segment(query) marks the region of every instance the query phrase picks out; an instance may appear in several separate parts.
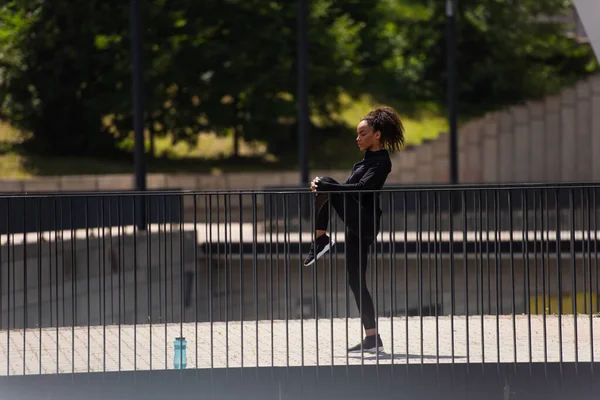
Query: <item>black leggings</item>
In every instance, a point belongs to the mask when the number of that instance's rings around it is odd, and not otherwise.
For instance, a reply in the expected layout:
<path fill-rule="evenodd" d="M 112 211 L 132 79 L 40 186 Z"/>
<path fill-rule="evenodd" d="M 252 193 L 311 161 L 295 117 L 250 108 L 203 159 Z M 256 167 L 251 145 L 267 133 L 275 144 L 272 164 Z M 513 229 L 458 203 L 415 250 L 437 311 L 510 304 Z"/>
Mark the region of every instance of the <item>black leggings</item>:
<path fill-rule="evenodd" d="M 345 256 L 348 279 L 348 283 L 352 291 L 361 316 L 361 320 L 365 330 L 376 328 L 375 311 L 372 298 L 366 284 L 366 274 L 369 249 L 379 231 L 379 221 L 374 221 L 372 210 L 364 210 L 361 214 L 358 200 L 354 194 L 326 193 L 317 193 L 316 200 L 315 224 L 316 230 L 326 231 L 329 223 L 329 212 L 328 201 L 346 225 L 345 234 Z M 326 177 L 321 179 L 336 183 L 332 178 Z"/>

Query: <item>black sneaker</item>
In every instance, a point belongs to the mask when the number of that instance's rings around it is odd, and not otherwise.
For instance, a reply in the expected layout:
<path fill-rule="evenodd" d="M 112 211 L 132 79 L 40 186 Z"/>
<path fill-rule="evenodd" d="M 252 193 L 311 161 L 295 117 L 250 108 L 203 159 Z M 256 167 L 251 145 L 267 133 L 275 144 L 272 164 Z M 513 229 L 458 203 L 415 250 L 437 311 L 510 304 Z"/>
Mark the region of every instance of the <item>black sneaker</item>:
<path fill-rule="evenodd" d="M 373 335 L 365 337 L 362 343 L 362 351 L 366 353 L 370 353 L 383 352 L 384 348 L 380 335 Z M 350 353 L 361 353 L 361 343 L 347 350 Z"/>
<path fill-rule="evenodd" d="M 323 256 L 336 243 L 325 234 L 324 234 L 319 237 L 316 240 L 311 246 L 309 253 L 307 257 L 304 262 L 304 266 L 309 266 L 313 264 L 316 260 Z"/>

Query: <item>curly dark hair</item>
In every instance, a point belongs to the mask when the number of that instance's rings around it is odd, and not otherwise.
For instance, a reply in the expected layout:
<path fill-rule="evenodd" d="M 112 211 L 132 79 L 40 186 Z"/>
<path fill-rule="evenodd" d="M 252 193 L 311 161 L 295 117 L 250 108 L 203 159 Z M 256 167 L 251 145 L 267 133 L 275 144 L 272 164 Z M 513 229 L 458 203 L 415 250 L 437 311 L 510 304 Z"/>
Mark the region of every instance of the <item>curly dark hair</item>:
<path fill-rule="evenodd" d="M 381 134 L 381 141 L 383 146 L 391 152 L 395 152 L 404 146 L 405 141 L 404 136 L 404 128 L 402 122 L 394 109 L 388 106 L 380 106 L 367 114 L 362 120 L 367 121 L 368 125 L 375 131 L 379 131 Z"/>

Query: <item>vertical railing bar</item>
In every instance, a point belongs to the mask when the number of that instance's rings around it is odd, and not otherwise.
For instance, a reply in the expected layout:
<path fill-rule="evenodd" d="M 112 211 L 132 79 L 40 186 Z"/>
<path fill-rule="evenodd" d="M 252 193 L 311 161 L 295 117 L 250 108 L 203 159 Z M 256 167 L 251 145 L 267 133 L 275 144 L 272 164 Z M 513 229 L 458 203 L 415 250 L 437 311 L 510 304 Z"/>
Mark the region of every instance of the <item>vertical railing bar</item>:
<path fill-rule="evenodd" d="M 594 215 L 594 262 L 596 266 L 598 266 L 598 213 L 596 199 L 596 192 L 597 188 L 594 188 L 593 193 Z M 600 308 L 600 272 L 597 267 L 596 269 L 596 313 Z"/>
<path fill-rule="evenodd" d="M 198 312 L 198 279 L 199 275 L 198 270 L 198 249 L 199 245 L 198 240 L 198 231 L 197 227 L 198 223 L 197 218 L 197 206 L 198 208 L 197 199 L 198 194 L 193 194 L 193 231 L 194 235 L 193 242 L 194 266 L 194 311 L 195 333 L 194 339 L 195 345 L 195 355 L 194 353 L 195 360 L 194 364 L 195 368 L 195 378 L 198 378 L 198 331 L 198 321 L 199 317 Z"/>
<path fill-rule="evenodd" d="M 334 289 L 333 280 L 335 275 L 337 287 L 337 273 L 334 273 L 333 250 L 329 251 L 329 281 L 330 285 L 329 289 L 330 293 L 330 339 L 331 357 L 330 362 L 331 368 L 330 372 L 332 377 L 334 372 L 334 304 L 334 300 L 333 293 Z M 334 242 L 337 242 L 337 225 L 334 226 L 334 222 L 337 222 L 337 219 L 333 220 L 332 218 L 331 205 L 331 201 L 328 201 L 328 210 L 330 225 L 329 224 L 330 237 L 334 237 Z M 337 248 L 336 250 L 336 261 L 337 259 Z M 337 303 L 337 295 L 336 297 L 336 305 Z"/>
<path fill-rule="evenodd" d="M 71 353 L 72 357 L 72 379 L 74 379 L 75 369 L 75 337 L 76 315 L 76 310 L 77 304 L 76 300 L 77 288 L 77 276 L 76 253 L 76 238 L 75 236 L 76 232 L 74 227 L 73 212 L 73 199 L 70 197 L 69 202 L 70 212 L 69 219 L 71 230 L 71 279 L 72 301 L 72 339 Z"/>
<path fill-rule="evenodd" d="M 304 287 L 303 283 L 304 279 L 302 260 L 299 253 L 299 285 L 300 317 L 300 343 L 301 365 L 301 369 L 302 377 L 304 377 L 304 365 L 305 367 L 304 358 L 305 353 L 304 344 Z M 311 242 L 315 243 L 316 239 L 315 234 L 315 229 L 316 229 L 314 221 L 315 220 L 317 211 L 314 202 L 308 202 L 312 212 L 315 217 L 311 219 L 310 227 L 311 225 Z M 303 243 L 302 234 L 302 222 L 300 217 L 298 231 L 300 236 L 297 243 Z M 311 268 L 313 279 L 313 288 L 316 281 L 314 274 L 315 274 L 315 267 Z M 300 197 L 298 197 L 299 204 L 298 205 L 298 211 L 301 207 L 300 202 Z M 314 300 L 316 301 L 316 296 L 314 296 Z M 317 261 L 315 258 L 315 266 Z M 317 336 L 318 338 L 318 331 Z"/>
<path fill-rule="evenodd" d="M 111 296 L 110 294 L 111 314 L 111 324 L 114 324 L 114 284 L 113 280 L 114 270 L 115 266 L 113 265 L 114 261 L 113 234 L 112 213 L 112 209 L 111 205 L 112 201 L 112 198 L 108 198 L 108 213 L 109 235 L 109 241 L 110 263 L 111 268 L 110 277 L 110 290 Z"/>
<path fill-rule="evenodd" d="M 588 223 L 588 241 L 587 245 L 588 251 L 588 263 L 589 285 L 589 306 L 590 310 L 589 314 L 590 322 L 590 338 L 594 338 L 593 316 L 598 310 L 593 308 L 593 288 L 592 282 L 593 278 L 591 261 L 592 263 L 591 244 L 591 213 L 589 193 L 591 189 L 588 189 L 586 199 L 587 199 Z M 594 340 L 590 340 L 590 371 L 594 377 L 594 367 L 595 357 Z M 596 227 L 594 225 L 594 248 L 597 249 Z M 595 190 L 593 187 L 593 193 L 594 215 L 596 215 Z M 597 263 L 593 264 L 597 266 Z"/>
<path fill-rule="evenodd" d="M 348 276 L 348 231 L 347 224 L 344 229 L 344 266 L 345 308 L 345 332 L 346 348 L 348 348 L 349 342 L 349 292 L 348 287 L 349 283 Z M 342 193 L 343 198 L 344 224 L 346 224 L 347 218 L 347 193 Z M 349 355 L 346 350 L 346 372 L 346 379 L 349 380 Z"/>
<path fill-rule="evenodd" d="M 102 287 L 102 296 L 103 302 L 101 307 L 104 311 L 102 315 L 103 337 L 103 373 L 107 372 L 106 371 L 106 318 L 106 280 L 107 282 L 106 273 L 106 251 L 105 212 L 105 208 L 104 203 L 107 199 L 110 205 L 110 197 L 107 198 L 101 197 L 101 221 L 100 221 L 102 228 Z M 109 225 L 109 231 L 111 228 L 110 223 Z M 103 379 L 105 378 L 103 374 Z"/>
<path fill-rule="evenodd" d="M 540 203 L 542 240 L 542 255 L 541 259 L 542 263 L 542 308 L 543 330 L 544 358 L 544 367 L 545 377 L 547 380 L 547 325 L 546 294 L 546 286 L 547 282 L 546 271 L 546 256 L 549 256 L 549 219 L 548 215 L 547 192 L 545 191 L 540 191 Z M 543 224 L 545 220 L 547 224 Z M 545 245 L 545 251 L 544 248 L 544 243 Z"/>
<path fill-rule="evenodd" d="M 164 291 L 164 313 L 163 317 L 164 323 L 164 346 L 165 350 L 164 357 L 165 369 L 168 369 L 167 352 L 168 328 L 168 245 L 169 241 L 167 237 L 167 219 L 169 218 L 167 214 L 167 196 L 162 196 L 162 216 L 163 228 L 164 250 L 164 288 L 161 283 L 158 287 L 163 287 Z M 162 314 L 162 299 L 159 307 Z M 161 272 L 159 269 L 159 276 Z"/>
<path fill-rule="evenodd" d="M 258 225 L 257 218 L 256 208 L 257 204 L 257 196 L 254 192 L 252 195 L 252 203 L 253 237 L 253 274 L 254 290 L 255 312 L 255 329 L 256 333 L 255 335 L 256 369 L 255 371 L 258 375 L 259 359 L 259 308 L 258 293 L 257 248 L 257 237 L 258 233 L 257 226 Z"/>
<path fill-rule="evenodd" d="M 27 291 L 28 293 L 27 280 L 28 282 L 27 275 L 27 232 L 27 222 L 26 213 L 27 205 L 25 199 L 24 203 L 23 214 L 23 226 L 24 230 L 23 235 L 23 256 L 24 264 L 23 269 L 24 273 L 23 278 L 23 282 L 24 286 L 23 295 L 24 312 L 23 317 L 23 375 L 26 375 L 26 338 L 27 326 L 28 314 L 27 312 L 28 308 Z M 16 291 L 16 285 L 15 287 L 15 293 Z"/>
<path fill-rule="evenodd" d="M 469 331 L 470 327 L 469 322 L 469 285 L 468 274 L 469 268 L 467 256 L 467 241 L 468 237 L 467 216 L 467 195 L 466 190 L 461 190 L 462 198 L 463 229 L 463 259 L 465 282 L 465 290 L 466 330 L 466 368 L 467 376 L 469 375 L 470 355 L 470 344 Z"/>
<path fill-rule="evenodd" d="M 482 189 L 478 193 L 478 219 L 479 223 L 478 242 L 479 246 L 478 251 L 479 267 L 481 271 L 479 276 L 481 289 L 481 309 L 477 311 L 481 313 L 481 340 L 482 362 L 481 366 L 484 373 L 485 369 L 485 318 L 484 281 L 483 258 L 483 217 L 482 194 Z M 486 230 L 487 234 L 486 245 L 486 251 L 489 259 L 489 227 L 486 222 Z M 486 214 L 487 212 L 487 190 L 486 193 Z M 489 261 L 488 263 L 488 278 L 489 276 Z M 489 293 L 489 286 L 488 291 Z"/>
<path fill-rule="evenodd" d="M 230 272 L 231 264 L 231 258 L 229 255 L 231 251 L 231 242 L 228 236 L 229 229 L 228 228 L 228 213 L 229 209 L 228 205 L 230 200 L 228 194 L 223 195 L 224 208 L 223 212 L 224 216 L 224 240 L 225 248 L 224 246 L 225 272 L 224 280 L 225 292 L 224 296 L 225 304 L 225 326 L 226 348 L 226 375 L 229 371 L 229 298 L 228 276 Z M 220 199 L 218 195 L 216 199 Z M 228 256 L 230 258 L 228 263 Z M 219 290 L 220 292 L 220 285 Z"/>
<path fill-rule="evenodd" d="M 276 198 L 274 194 L 269 194 L 269 220 L 270 224 L 269 235 L 269 253 L 270 257 L 269 261 L 270 283 L 269 281 L 270 289 L 270 296 L 271 294 L 270 303 L 271 307 L 270 312 L 270 316 L 271 348 L 271 377 L 274 378 L 274 317 L 274 310 L 275 296 L 273 284 L 274 281 L 273 276 L 273 199 Z M 276 216 L 275 220 L 276 226 L 276 250 L 278 256 L 278 227 L 279 223 L 277 217 L 277 210 L 278 206 L 276 203 L 275 209 Z M 280 314 L 280 299 L 278 294 L 277 299 L 278 317 Z M 279 257 L 276 257 L 277 265 L 279 262 Z M 278 283 L 278 292 L 279 294 L 279 281 Z M 278 271 L 278 264 L 275 269 Z"/>
<path fill-rule="evenodd" d="M 183 332 L 183 324 L 185 317 L 185 304 L 184 295 L 185 291 L 184 286 L 185 270 L 184 265 L 185 261 L 184 224 L 184 196 L 183 194 L 179 196 L 178 218 L 179 226 L 179 249 L 180 279 L 179 277 L 180 285 L 180 300 L 179 298 L 180 306 L 180 330 L 179 337 L 184 339 Z M 180 359 L 183 363 L 183 348 L 180 346 Z M 180 379 L 182 373 L 183 365 L 180 370 Z"/>
<path fill-rule="evenodd" d="M 89 197 L 85 197 L 85 227 L 86 249 L 86 261 L 87 295 L 87 350 L 88 354 L 87 363 L 88 361 L 87 369 L 88 375 L 90 371 L 91 355 L 91 342 L 90 338 L 91 334 L 90 320 L 91 312 L 90 281 L 90 248 L 89 233 L 90 229 L 89 220 Z"/>
<path fill-rule="evenodd" d="M 363 310 L 363 304 L 362 289 L 363 285 L 362 262 L 362 239 L 363 241 L 362 232 L 362 218 L 363 220 L 362 211 L 362 198 L 363 192 L 358 193 L 359 213 L 358 220 L 359 246 L 359 250 L 358 263 L 359 267 L 358 271 L 359 277 L 359 295 L 359 317 L 362 322 Z M 364 378 L 364 357 L 363 338 L 363 329 L 361 325 L 360 330 L 360 336 L 361 358 L 361 374 Z M 366 273 L 365 278 L 366 280 Z"/>
<path fill-rule="evenodd" d="M 157 228 L 157 258 L 158 262 L 157 269 L 158 275 L 157 273 L 158 299 L 158 321 L 157 325 L 161 326 L 164 318 L 163 313 L 163 304 L 162 300 L 163 296 L 162 294 L 163 290 L 162 275 L 162 262 L 163 258 L 162 247 L 163 240 L 162 231 L 161 227 L 163 223 L 163 218 L 161 203 L 161 196 L 156 196 Z M 165 369 L 168 369 L 165 358 Z M 164 240 L 166 243 L 166 236 Z M 165 281 L 166 279 L 166 273 L 165 275 Z M 165 339 L 166 341 L 166 334 Z M 165 347 L 166 349 L 166 342 Z"/>
<path fill-rule="evenodd" d="M 42 205 L 41 198 L 38 198 L 36 210 L 38 215 L 37 222 L 38 222 L 37 239 L 36 237 L 37 245 L 37 293 L 38 297 L 37 301 L 39 333 L 39 355 L 38 359 L 39 363 L 39 375 L 43 374 L 42 373 L 42 326 L 43 325 L 42 318 L 42 282 L 43 278 L 42 271 L 42 251 L 43 253 L 42 244 Z M 24 326 L 24 333 L 27 328 L 27 322 Z M 27 246 L 26 240 L 23 245 Z"/>
<path fill-rule="evenodd" d="M 169 303 L 170 305 L 171 316 L 170 320 L 173 324 L 174 320 L 174 292 L 173 251 L 174 247 L 173 240 L 173 216 L 172 205 L 171 205 L 173 196 L 167 196 L 164 198 L 165 212 L 165 238 L 167 238 L 167 225 L 169 230 L 168 235 L 168 242 L 165 243 L 165 325 L 169 320 Z M 166 332 L 166 325 L 165 328 L 165 350 L 166 348 L 166 343 L 167 339 Z M 169 289 L 170 285 L 170 302 L 168 298 Z M 170 278 L 166 277 L 170 271 Z"/>
<path fill-rule="evenodd" d="M 516 327 L 515 295 L 515 282 L 514 259 L 514 247 L 513 249 L 514 235 L 513 216 L 512 191 L 508 190 L 507 193 L 509 216 L 509 246 L 510 258 L 511 280 L 511 308 L 513 331 L 513 358 L 514 362 L 513 365 L 514 371 L 516 374 L 517 362 L 517 350 Z"/>
<path fill-rule="evenodd" d="M 500 371 L 501 356 L 500 347 L 500 326 L 499 317 L 502 311 L 502 300 L 500 284 L 501 275 L 500 274 L 500 268 L 501 258 L 499 256 L 501 241 L 500 234 L 501 236 L 500 216 L 499 191 L 496 188 L 495 193 L 494 209 L 495 207 L 495 233 L 494 237 L 495 241 L 495 262 L 496 292 L 496 328 L 497 362 L 497 372 L 499 377 Z"/>
<path fill-rule="evenodd" d="M 534 190 L 533 194 L 534 216 L 533 220 L 534 242 L 534 265 L 535 277 L 534 276 L 535 285 L 534 283 L 536 303 L 535 301 L 535 313 L 536 315 L 540 314 L 538 303 L 539 303 L 539 291 L 538 284 L 539 286 L 538 275 L 538 257 L 537 253 L 538 243 L 538 238 L 537 215 L 537 199 L 535 192 Z M 543 249 L 544 248 L 540 247 L 540 254 L 543 259 Z M 543 231 L 541 233 L 543 236 Z"/>
<path fill-rule="evenodd" d="M 316 259 L 312 269 L 313 275 L 313 304 L 315 320 L 315 336 L 316 356 L 316 366 L 317 364 L 316 373 L 318 379 L 319 355 L 319 345 L 318 324 L 318 320 L 319 316 L 318 311 L 318 290 L 317 267 Z M 304 367 L 304 352 L 302 352 L 302 364 Z M 316 226 L 315 225 L 311 231 L 315 232 Z M 303 298 L 303 293 L 300 293 L 300 297 Z M 303 315 L 300 320 L 303 321 Z M 330 222 L 330 214 L 328 219 Z M 314 218 L 312 223 L 314 224 Z M 301 239 L 299 242 L 302 243 Z M 330 203 L 330 201 L 327 202 Z M 317 210 L 314 211 L 317 212 Z"/>
<path fill-rule="evenodd" d="M 379 203 L 379 198 L 377 193 L 371 193 L 374 200 L 377 199 L 377 201 L 373 201 L 373 228 L 374 240 L 372 245 L 371 256 L 372 278 L 371 282 L 373 282 L 373 272 L 374 274 L 375 298 L 374 305 L 376 325 L 376 361 L 377 369 L 376 367 L 377 381 L 379 386 L 379 347 L 378 343 L 379 337 L 379 305 L 378 282 L 378 266 L 377 243 L 378 239 L 377 224 L 377 218 L 376 209 Z"/>
<path fill-rule="evenodd" d="M 440 262 L 443 258 L 442 247 L 443 246 L 442 239 L 442 233 L 443 231 L 441 223 L 441 199 L 440 192 L 436 190 L 434 198 L 434 246 L 435 278 L 435 315 L 436 337 L 436 372 L 439 378 L 440 345 L 439 336 L 439 328 L 440 300 L 439 296 L 440 292 L 439 287 L 439 280 L 440 274 L 443 274 L 440 263 L 438 265 L 438 254 Z"/>
<path fill-rule="evenodd" d="M 388 195 L 389 217 L 389 267 L 390 289 L 390 331 L 391 336 L 390 340 L 391 346 L 391 372 L 393 378 L 394 364 L 394 316 L 396 308 L 395 291 L 395 277 L 394 273 L 395 267 L 395 257 L 393 256 L 396 252 L 395 249 L 396 245 L 395 240 L 395 215 L 393 205 L 395 204 L 394 199 L 394 192 L 389 192 Z"/>
<path fill-rule="evenodd" d="M 222 320 L 222 305 L 221 286 L 221 238 L 220 203 L 220 195 L 216 194 L 216 202 L 217 244 L 217 286 L 218 290 L 217 294 L 218 298 L 218 305 L 217 303 L 218 311 L 218 320 Z M 224 251 L 225 271 L 227 271 L 227 225 L 228 224 L 224 223 L 224 236 L 225 234 L 224 243 Z M 225 198 L 224 213 L 225 213 L 227 208 L 226 205 L 226 200 Z"/>
<path fill-rule="evenodd" d="M 241 362 L 242 372 L 243 374 L 244 360 L 244 349 L 243 342 L 244 334 L 243 330 L 244 324 L 244 289 L 243 258 L 243 248 L 244 244 L 243 239 L 243 232 L 242 228 L 243 224 L 243 199 L 242 194 L 238 194 L 239 204 L 239 231 L 240 237 L 239 241 L 240 271 L 240 332 Z"/>
<path fill-rule="evenodd" d="M 148 313 L 147 317 L 149 334 L 149 368 L 151 372 L 153 369 L 153 359 L 152 355 L 153 345 L 153 332 L 152 309 L 152 231 L 152 197 L 146 196 L 145 199 L 146 223 L 147 229 L 146 237 L 147 277 L 147 297 Z"/>
<path fill-rule="evenodd" d="M 48 280 L 49 306 L 48 304 L 50 318 L 49 327 L 52 327 L 54 323 L 53 294 L 53 273 L 52 269 L 53 253 L 53 242 L 56 247 L 56 240 L 52 241 L 52 232 L 54 232 L 56 238 L 57 225 L 55 223 L 53 224 L 52 214 L 56 213 L 56 208 L 51 205 L 56 203 L 56 197 L 52 200 L 48 199 L 48 214 L 47 212 L 48 220 L 47 218 L 48 227 L 46 230 L 48 237 Z M 55 319 L 58 326 L 58 314 Z M 55 265 L 56 271 L 58 268 L 58 264 Z M 58 296 L 57 294 L 56 302 L 58 303 Z"/>
<path fill-rule="evenodd" d="M 123 289 L 124 277 L 125 272 L 124 261 L 123 240 L 124 231 L 123 233 L 124 225 L 122 215 L 122 197 L 118 197 L 117 212 L 117 220 L 118 228 L 117 232 L 118 238 L 119 268 L 118 273 L 119 274 L 118 279 L 119 284 L 118 293 L 118 306 L 119 310 L 118 317 L 118 370 L 121 371 L 121 323 L 122 315 L 125 315 L 124 311 L 122 314 L 121 301 Z M 124 305 L 123 303 L 123 311 L 124 310 Z"/>
<path fill-rule="evenodd" d="M 578 363 L 579 359 L 578 348 L 578 329 L 577 302 L 576 271 L 575 238 L 575 210 L 574 189 L 570 188 L 569 191 L 570 215 L 570 245 L 571 261 L 572 283 L 572 307 L 574 326 L 574 338 L 575 362 L 574 364 L 575 374 L 578 375 Z"/>
<path fill-rule="evenodd" d="M 10 365 L 10 334 L 11 330 L 10 328 L 11 306 L 11 276 L 10 272 L 11 268 L 11 242 L 12 244 L 13 275 L 12 277 L 14 281 L 14 261 L 15 257 L 14 250 L 14 235 L 11 231 L 10 217 L 11 215 L 10 207 L 11 203 L 11 199 L 9 197 L 7 200 L 6 214 L 7 234 L 7 344 L 7 357 L 6 361 L 7 373 L 7 377 L 9 377 L 11 372 Z M 15 291 L 15 286 L 13 283 L 13 294 Z M 12 327 L 15 327 L 14 322 Z M 12 241 L 10 240 L 12 235 Z M 14 319 L 14 312 L 13 317 Z"/>
<path fill-rule="evenodd" d="M 104 212 L 102 208 L 103 206 L 104 197 L 102 196 L 97 197 L 98 206 L 96 210 L 97 225 L 96 232 L 97 236 L 98 268 L 97 267 L 98 275 L 98 323 L 103 325 L 103 365 L 102 369 L 103 373 L 103 379 L 105 378 L 106 362 L 105 339 L 106 335 L 105 326 L 105 320 L 103 319 L 102 308 L 103 303 L 102 298 L 103 298 L 102 285 L 104 279 L 102 257 L 104 251 L 104 247 L 103 243 L 104 235 L 101 236 L 100 231 L 102 226 L 102 233 L 104 228 L 104 222 L 103 218 Z"/>
<path fill-rule="evenodd" d="M 480 228 L 480 223 L 481 210 L 477 201 L 478 195 L 481 196 L 481 189 L 479 190 L 473 191 L 473 210 L 474 240 L 475 277 L 476 291 L 476 302 L 475 300 L 476 315 L 483 315 L 483 311 L 480 307 L 480 292 L 483 297 L 483 286 L 480 287 L 482 271 L 481 269 L 480 258 L 481 251 L 480 250 L 481 243 Z"/>
<path fill-rule="evenodd" d="M 492 315 L 492 291 L 491 272 L 490 239 L 490 224 L 491 226 L 490 217 L 491 214 L 490 209 L 490 200 L 489 191 L 485 190 L 485 203 L 486 225 L 486 256 L 487 276 L 488 310 L 488 314 Z M 495 268 L 497 268 L 497 264 L 495 264 Z"/>
<path fill-rule="evenodd" d="M 563 368 L 563 350 L 562 341 L 563 337 L 562 328 L 562 319 L 563 307 L 562 303 L 563 299 L 562 294 L 562 288 L 561 259 L 561 235 L 560 212 L 558 190 L 554 190 L 555 200 L 556 226 L 556 268 L 558 284 L 558 312 L 559 346 L 559 355 L 560 375 L 562 380 Z"/>
<path fill-rule="evenodd" d="M 404 310 L 405 318 L 405 332 L 409 332 L 409 321 L 408 310 L 409 304 L 408 281 L 408 235 L 408 231 L 407 224 L 408 226 L 407 205 L 407 192 L 403 190 L 403 212 L 404 224 L 403 228 L 404 254 L 404 278 L 405 306 Z M 405 335 L 406 353 L 405 357 L 406 365 L 406 377 L 408 381 L 409 361 L 410 363 L 409 356 L 410 352 L 409 347 L 409 335 L 407 334 Z"/>
<path fill-rule="evenodd" d="M 454 215 L 454 211 L 452 199 L 452 192 L 449 192 L 449 230 L 450 234 L 449 238 L 450 256 L 450 283 L 451 313 L 450 317 L 451 335 L 451 344 L 452 366 L 452 381 L 454 384 L 455 374 L 455 341 L 454 318 L 456 313 L 455 302 L 455 271 L 454 248 L 454 228 L 453 223 Z"/>
<path fill-rule="evenodd" d="M 289 282 L 289 258 L 288 256 L 289 252 L 288 229 L 289 231 L 288 220 L 289 213 L 288 204 L 288 197 L 284 194 L 283 212 L 284 224 L 284 260 L 285 300 L 285 313 L 286 335 L 286 372 L 289 373 L 290 361 L 289 336 L 289 317 L 290 319 L 289 311 L 290 307 L 289 300 L 290 293 Z"/>
<path fill-rule="evenodd" d="M 278 201 L 280 197 L 283 197 L 284 202 L 286 197 L 282 196 L 279 196 L 275 194 L 271 194 L 271 199 L 275 198 L 277 202 L 275 205 L 275 231 L 276 243 L 275 250 L 277 263 L 275 271 L 276 273 L 276 277 L 275 282 L 277 282 L 277 318 L 281 320 L 281 286 L 279 278 L 280 274 L 279 273 L 280 268 L 279 267 L 280 254 L 279 249 L 279 243 L 280 233 L 279 229 L 280 225 L 279 218 L 279 203 Z M 272 244 L 272 234 L 271 237 L 271 246 Z M 273 329 L 273 323 L 272 325 L 272 331 Z"/>
<path fill-rule="evenodd" d="M 263 205 L 262 209 L 263 211 L 263 243 L 264 261 L 265 295 L 264 299 L 265 309 L 265 318 L 269 320 L 270 313 L 269 306 L 270 302 L 269 300 L 271 293 L 269 285 L 269 256 L 272 252 L 272 249 L 267 250 L 267 232 L 271 232 L 272 228 L 269 231 L 267 220 L 267 205 L 268 203 L 270 208 L 270 202 L 268 202 L 266 193 L 262 193 Z"/>
<path fill-rule="evenodd" d="M 63 211 L 63 203 L 65 202 L 61 200 L 59 209 L 60 209 L 61 232 L 61 244 L 62 264 L 61 262 L 62 283 L 61 287 L 62 291 L 62 308 L 63 326 L 66 327 L 67 325 L 65 320 L 66 318 L 66 304 L 65 281 L 65 263 L 66 255 L 64 241 L 64 236 L 66 228 L 64 225 L 64 219 L 65 217 Z"/>
<path fill-rule="evenodd" d="M 429 296 L 429 305 L 428 316 L 431 316 L 433 309 L 432 304 L 433 300 L 432 287 L 432 269 L 431 240 L 432 242 L 431 233 L 431 225 L 432 211 L 430 207 L 431 202 L 430 197 L 430 191 L 426 192 L 427 214 L 427 244 L 428 262 Z"/>
<path fill-rule="evenodd" d="M 233 265 L 233 254 L 234 250 L 233 245 L 234 241 L 233 236 L 233 205 L 232 207 L 233 199 L 233 194 L 226 194 L 225 196 L 229 197 L 228 206 L 228 217 L 227 222 L 229 226 L 229 230 L 228 231 L 229 235 L 228 239 L 229 247 L 228 254 L 230 259 L 228 272 L 226 275 L 226 286 L 227 288 L 226 295 L 228 299 L 228 308 L 226 311 L 228 320 L 234 318 L 233 307 L 234 307 L 233 290 L 233 276 L 234 272 Z M 241 259 L 241 252 L 240 254 L 240 261 Z M 242 292 L 240 291 L 240 297 Z"/>
<path fill-rule="evenodd" d="M 524 249 L 523 254 L 525 270 L 525 298 L 527 299 L 525 303 L 525 310 L 527 314 L 528 322 L 528 344 L 529 366 L 529 370 L 530 378 L 532 375 L 532 339 L 531 304 L 530 281 L 530 271 L 529 248 L 529 237 L 528 220 L 529 216 L 527 190 L 523 189 L 522 192 L 522 200 L 524 212 L 523 237 L 523 245 Z M 534 229 L 534 249 L 537 245 L 535 240 L 536 236 L 536 233 Z"/>
<path fill-rule="evenodd" d="M 586 206 L 587 216 L 587 253 L 589 290 L 589 306 L 590 338 L 594 338 L 593 317 L 595 311 L 593 307 L 593 292 L 592 281 L 593 277 L 592 273 L 591 235 L 591 219 L 590 196 L 590 189 L 588 188 L 585 196 L 587 207 Z M 590 371 L 593 377 L 594 375 L 594 340 L 590 340 Z M 596 246 L 596 241 L 593 245 Z M 587 286 L 583 289 L 586 290 Z"/>
<path fill-rule="evenodd" d="M 59 364 L 59 351 L 60 347 L 59 338 L 59 326 L 61 325 L 59 321 L 59 309 L 60 311 L 59 302 L 59 274 L 58 270 L 59 268 L 58 233 L 59 229 L 58 218 L 58 199 L 54 198 L 54 225 L 55 229 L 54 231 L 55 253 L 55 279 L 56 301 L 56 341 L 57 345 L 56 352 L 56 367 L 57 375 L 60 371 Z M 64 229 L 61 212 L 60 227 L 61 236 Z M 64 260 L 64 252 L 62 252 L 63 258 Z M 64 295 L 62 299 L 64 305 Z M 64 314 L 63 316 L 63 326 L 64 324 Z M 64 285 L 64 276 L 63 278 L 63 287 Z M 62 243 L 62 237 L 61 239 L 61 245 Z M 64 269 L 64 261 L 63 264 L 62 262 Z"/>
<path fill-rule="evenodd" d="M 212 218 L 212 194 L 205 195 L 205 206 L 207 215 L 206 219 L 208 223 L 207 227 L 208 233 L 205 243 L 207 249 L 206 253 L 208 258 L 206 264 L 208 278 L 207 285 L 209 286 L 207 292 L 208 315 L 210 327 L 210 362 L 211 382 L 212 382 L 214 366 L 214 337 L 213 314 L 213 282 L 212 271 L 213 267 L 212 262 L 212 245 L 213 241 L 212 236 L 213 225 Z M 206 206 L 207 202 L 209 206 Z"/>
<path fill-rule="evenodd" d="M 134 277 L 133 281 L 134 287 L 134 325 L 133 329 L 134 333 L 134 378 L 135 380 L 135 373 L 137 370 L 137 322 L 138 310 L 137 305 L 138 303 L 137 286 L 138 281 L 137 276 L 137 264 L 138 266 L 137 257 L 137 215 L 136 202 L 137 198 L 133 196 L 132 201 L 132 210 L 133 222 L 132 226 L 133 234 L 133 271 Z"/>
<path fill-rule="evenodd" d="M 417 307 L 419 315 L 419 328 L 420 338 L 419 342 L 420 352 L 420 362 L 421 374 L 423 371 L 424 356 L 423 327 L 423 319 L 422 315 L 423 303 L 423 274 L 422 272 L 423 268 L 422 239 L 422 215 L 423 211 L 422 209 L 420 192 L 416 191 L 415 196 L 417 211 L 417 234 L 416 241 L 418 262 L 417 260 L 417 278 L 418 282 L 417 287 Z"/>

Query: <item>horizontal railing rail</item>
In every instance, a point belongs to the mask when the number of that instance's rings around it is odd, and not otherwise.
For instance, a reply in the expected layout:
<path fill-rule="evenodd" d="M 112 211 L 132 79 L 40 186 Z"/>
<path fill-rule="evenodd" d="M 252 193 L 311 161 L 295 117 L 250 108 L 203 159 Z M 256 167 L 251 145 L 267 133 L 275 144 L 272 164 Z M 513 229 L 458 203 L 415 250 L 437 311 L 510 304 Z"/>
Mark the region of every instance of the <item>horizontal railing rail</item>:
<path fill-rule="evenodd" d="M 387 187 L 380 191 L 319 192 L 280 187 L 253 191 L 225 191 L 104 192 L 0 195 L 0 375 L 47 374 L 84 372 L 170 369 L 182 367 L 174 346 L 186 339 L 187 368 L 206 369 L 261 367 L 444 364 L 530 363 L 589 363 L 591 370 L 598 359 L 600 276 L 598 272 L 599 184 L 568 184 Z M 324 230 L 333 243 L 328 251 L 312 265 L 303 265 L 318 231 Z M 346 351 L 366 337 L 374 328 L 382 340 L 383 352 L 359 352 Z"/>

